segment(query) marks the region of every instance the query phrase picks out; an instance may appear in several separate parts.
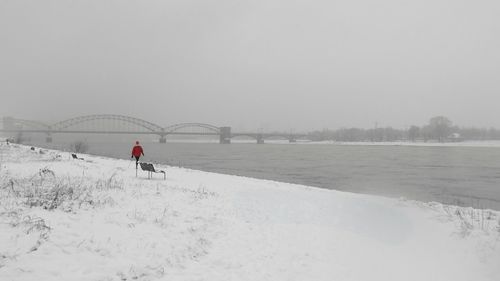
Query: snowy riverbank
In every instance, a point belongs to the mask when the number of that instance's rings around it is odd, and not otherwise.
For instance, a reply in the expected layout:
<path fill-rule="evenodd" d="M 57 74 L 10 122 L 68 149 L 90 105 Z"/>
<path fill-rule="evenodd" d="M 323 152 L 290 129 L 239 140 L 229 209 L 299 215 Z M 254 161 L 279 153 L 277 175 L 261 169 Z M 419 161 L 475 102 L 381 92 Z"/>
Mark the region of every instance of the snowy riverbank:
<path fill-rule="evenodd" d="M 500 216 L 498 212 L 391 199 L 204 172 L 175 167 L 158 166 L 167 171 L 167 181 L 157 174 L 151 181 L 141 170 L 136 179 L 134 165 L 130 161 L 83 155 L 84 160 L 72 160 L 69 153 L 13 145 L 7 146 L 3 142 L 0 146 L 0 280 L 301 280 L 497 280 L 500 275 Z"/>

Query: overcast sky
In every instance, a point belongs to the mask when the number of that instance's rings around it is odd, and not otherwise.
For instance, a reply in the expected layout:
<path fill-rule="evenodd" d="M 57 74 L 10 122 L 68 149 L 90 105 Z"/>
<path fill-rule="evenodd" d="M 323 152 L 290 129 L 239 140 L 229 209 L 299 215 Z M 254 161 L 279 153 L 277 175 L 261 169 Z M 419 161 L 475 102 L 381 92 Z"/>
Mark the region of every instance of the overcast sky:
<path fill-rule="evenodd" d="M 148 120 L 164 126 L 182 122 L 199 122 L 231 126 L 242 129 L 291 130 L 297 131 L 328 128 L 355 127 L 391 126 L 401 128 L 414 124 L 421 125 L 434 115 L 446 115 L 456 124 L 468 126 L 500 127 L 500 1 L 471 0 L 351 0 L 347 1 L 321 0 L 234 0 L 88 1 L 45 1 L 0 0 L 0 116 L 57 121 L 81 115 L 106 113 L 128 115 Z"/>

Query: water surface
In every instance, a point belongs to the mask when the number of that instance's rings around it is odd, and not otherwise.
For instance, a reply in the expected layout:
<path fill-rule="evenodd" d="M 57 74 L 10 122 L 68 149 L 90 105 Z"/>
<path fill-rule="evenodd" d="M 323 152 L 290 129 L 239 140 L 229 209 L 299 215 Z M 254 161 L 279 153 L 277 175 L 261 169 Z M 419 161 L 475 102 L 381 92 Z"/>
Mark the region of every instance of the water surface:
<path fill-rule="evenodd" d="M 500 147 L 445 147 L 342 145 L 274 144 L 238 144 L 222 145 L 215 143 L 143 143 L 146 156 L 144 160 L 158 163 L 162 163 L 207 171 L 287 182 L 338 190 L 395 197 L 402 197 L 424 201 L 435 201 L 457 205 L 500 210 Z M 123 142 L 90 142 L 89 153 L 126 159 L 130 157 L 131 144 Z M 67 144 L 55 143 L 53 147 L 67 146 Z"/>

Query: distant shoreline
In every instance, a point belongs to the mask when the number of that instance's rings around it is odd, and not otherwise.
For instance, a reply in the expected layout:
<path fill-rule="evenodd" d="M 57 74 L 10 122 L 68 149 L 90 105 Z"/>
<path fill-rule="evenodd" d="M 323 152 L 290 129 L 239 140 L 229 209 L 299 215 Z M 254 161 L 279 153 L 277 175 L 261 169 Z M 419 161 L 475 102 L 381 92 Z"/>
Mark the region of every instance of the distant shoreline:
<path fill-rule="evenodd" d="M 438 147 L 490 147 L 500 147 L 500 141 L 474 141 L 452 142 L 446 142 L 442 143 L 438 142 L 406 142 L 402 141 L 390 142 L 341 142 L 330 141 L 326 142 L 311 142 L 307 144 L 326 144 L 341 145 L 345 145 L 376 146 L 407 146 Z"/>

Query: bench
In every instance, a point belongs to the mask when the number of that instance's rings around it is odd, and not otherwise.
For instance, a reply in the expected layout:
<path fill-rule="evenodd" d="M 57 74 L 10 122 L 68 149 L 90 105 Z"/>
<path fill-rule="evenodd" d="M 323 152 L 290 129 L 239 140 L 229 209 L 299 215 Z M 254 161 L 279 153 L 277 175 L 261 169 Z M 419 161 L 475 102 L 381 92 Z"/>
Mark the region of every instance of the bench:
<path fill-rule="evenodd" d="M 73 159 L 84 160 L 83 158 L 79 158 L 76 154 L 73 153 L 71 154 Z"/>
<path fill-rule="evenodd" d="M 140 162 L 141 169 L 148 172 L 148 179 L 151 179 L 152 177 L 152 173 L 163 173 L 164 177 L 164 181 L 166 178 L 166 172 L 161 170 L 156 170 L 153 165 L 154 164 L 148 163 Z"/>

